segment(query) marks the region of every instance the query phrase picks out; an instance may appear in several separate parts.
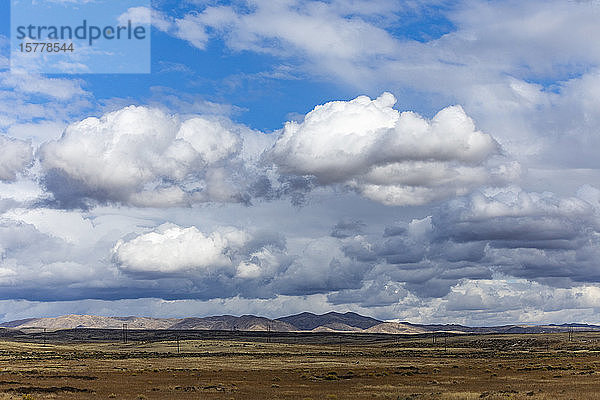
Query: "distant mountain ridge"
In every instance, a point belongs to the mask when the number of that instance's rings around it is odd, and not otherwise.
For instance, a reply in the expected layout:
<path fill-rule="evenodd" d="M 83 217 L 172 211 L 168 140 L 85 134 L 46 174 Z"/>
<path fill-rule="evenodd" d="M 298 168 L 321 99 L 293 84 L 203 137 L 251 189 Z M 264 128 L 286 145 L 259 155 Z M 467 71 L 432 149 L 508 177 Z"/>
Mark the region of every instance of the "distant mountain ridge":
<path fill-rule="evenodd" d="M 228 315 L 204 317 L 172 318 L 128 317 L 111 317 L 87 315 L 68 315 L 50 318 L 31 318 L 1 323 L 0 328 L 20 330 L 34 330 L 38 329 L 57 330 L 84 328 L 109 329 L 122 329 L 125 323 L 128 329 L 141 330 L 203 330 L 244 331 L 303 332 L 331 332 L 395 334 L 424 334 L 436 332 L 480 334 L 485 333 L 540 333 L 565 332 L 569 330 L 584 331 L 600 331 L 600 326 L 576 323 L 537 325 L 509 325 L 485 327 L 472 327 L 455 324 L 414 324 L 407 322 L 388 322 L 350 312 L 343 313 L 331 312 L 319 315 L 307 312 L 274 319 L 250 315 L 236 316 Z"/>
<path fill-rule="evenodd" d="M 199 318 L 185 318 L 174 324 L 168 329 L 189 330 L 193 330 L 197 329 L 206 330 L 228 330 L 251 331 L 272 331 L 287 332 L 296 331 L 297 328 L 287 323 L 269 319 L 264 317 L 258 317 L 250 315 L 244 315 L 240 317 L 226 315 L 224 316 L 218 316 Z"/>
<path fill-rule="evenodd" d="M 319 315 L 308 312 L 304 312 L 302 313 L 276 319 L 280 321 L 291 324 L 300 330 L 312 330 L 321 326 L 332 324 L 344 324 L 354 328 L 367 329 L 383 322 L 370 317 L 366 317 L 352 312 L 349 312 L 342 314 L 335 312 L 330 312 L 325 314 Z"/>

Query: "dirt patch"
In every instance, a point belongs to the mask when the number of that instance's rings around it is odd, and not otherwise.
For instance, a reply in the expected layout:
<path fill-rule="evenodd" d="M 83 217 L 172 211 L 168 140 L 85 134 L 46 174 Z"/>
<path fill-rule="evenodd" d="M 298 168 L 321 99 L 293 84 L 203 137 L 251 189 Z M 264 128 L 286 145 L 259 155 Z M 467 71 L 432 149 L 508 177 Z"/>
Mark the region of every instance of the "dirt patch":
<path fill-rule="evenodd" d="M 11 392 L 24 394 L 47 393 L 58 393 L 62 392 L 71 393 L 94 393 L 90 390 L 69 386 L 54 387 L 56 386 L 49 387 L 27 386 L 27 387 L 24 386 L 16 388 L 10 388 L 3 391 L 7 392 Z"/>

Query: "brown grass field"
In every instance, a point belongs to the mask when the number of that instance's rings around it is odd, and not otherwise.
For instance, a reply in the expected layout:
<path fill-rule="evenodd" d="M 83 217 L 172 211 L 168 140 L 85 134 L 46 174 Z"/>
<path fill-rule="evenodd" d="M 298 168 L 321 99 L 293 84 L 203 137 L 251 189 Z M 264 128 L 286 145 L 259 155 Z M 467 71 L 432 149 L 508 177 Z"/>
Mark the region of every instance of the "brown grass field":
<path fill-rule="evenodd" d="M 229 337 L 180 340 L 180 354 L 175 340 L 130 340 L 127 344 L 114 340 L 58 340 L 59 334 L 45 344 L 39 338 L 7 338 L 0 342 L 0 399 L 324 399 L 600 399 L 600 333 L 576 332 L 574 340 L 568 341 L 567 334 L 467 335 L 440 338 L 434 344 L 431 337 L 397 337 L 382 335 L 347 334 L 343 335 L 247 336 L 239 332 Z"/>

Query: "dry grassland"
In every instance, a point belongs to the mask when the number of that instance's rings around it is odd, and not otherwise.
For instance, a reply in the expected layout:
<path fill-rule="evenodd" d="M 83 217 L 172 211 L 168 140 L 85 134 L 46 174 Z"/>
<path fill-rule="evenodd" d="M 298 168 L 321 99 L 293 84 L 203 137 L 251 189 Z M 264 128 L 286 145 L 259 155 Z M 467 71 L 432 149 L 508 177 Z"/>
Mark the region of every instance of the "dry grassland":
<path fill-rule="evenodd" d="M 340 340 L 306 343 L 301 338 L 293 341 L 274 338 L 245 338 L 239 333 L 229 340 L 181 340 L 178 355 L 176 341 L 116 343 L 112 342 L 35 343 L 11 340 L 0 341 L 0 399 L 286 399 L 393 399 L 600 399 L 600 333 L 577 333 L 575 340 L 568 342 L 566 334 L 490 335 L 448 337 L 446 346 L 442 338 L 434 345 L 431 338 L 383 337 L 361 343 L 361 335 L 345 336 Z"/>

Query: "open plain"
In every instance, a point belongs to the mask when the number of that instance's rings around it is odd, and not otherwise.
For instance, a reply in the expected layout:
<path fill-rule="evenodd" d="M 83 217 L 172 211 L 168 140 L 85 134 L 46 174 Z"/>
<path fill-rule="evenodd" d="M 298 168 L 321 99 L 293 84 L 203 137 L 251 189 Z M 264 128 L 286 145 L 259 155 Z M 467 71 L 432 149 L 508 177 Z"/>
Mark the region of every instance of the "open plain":
<path fill-rule="evenodd" d="M 49 333 L 7 334 L 0 343 L 0 399 L 299 399 L 589 399 L 600 398 L 600 333 L 578 331 L 570 341 L 567 333 L 502 335 L 420 335 L 416 336 L 316 333 L 307 334 L 251 332 L 130 331 L 126 344 L 119 330 L 76 329 Z"/>

